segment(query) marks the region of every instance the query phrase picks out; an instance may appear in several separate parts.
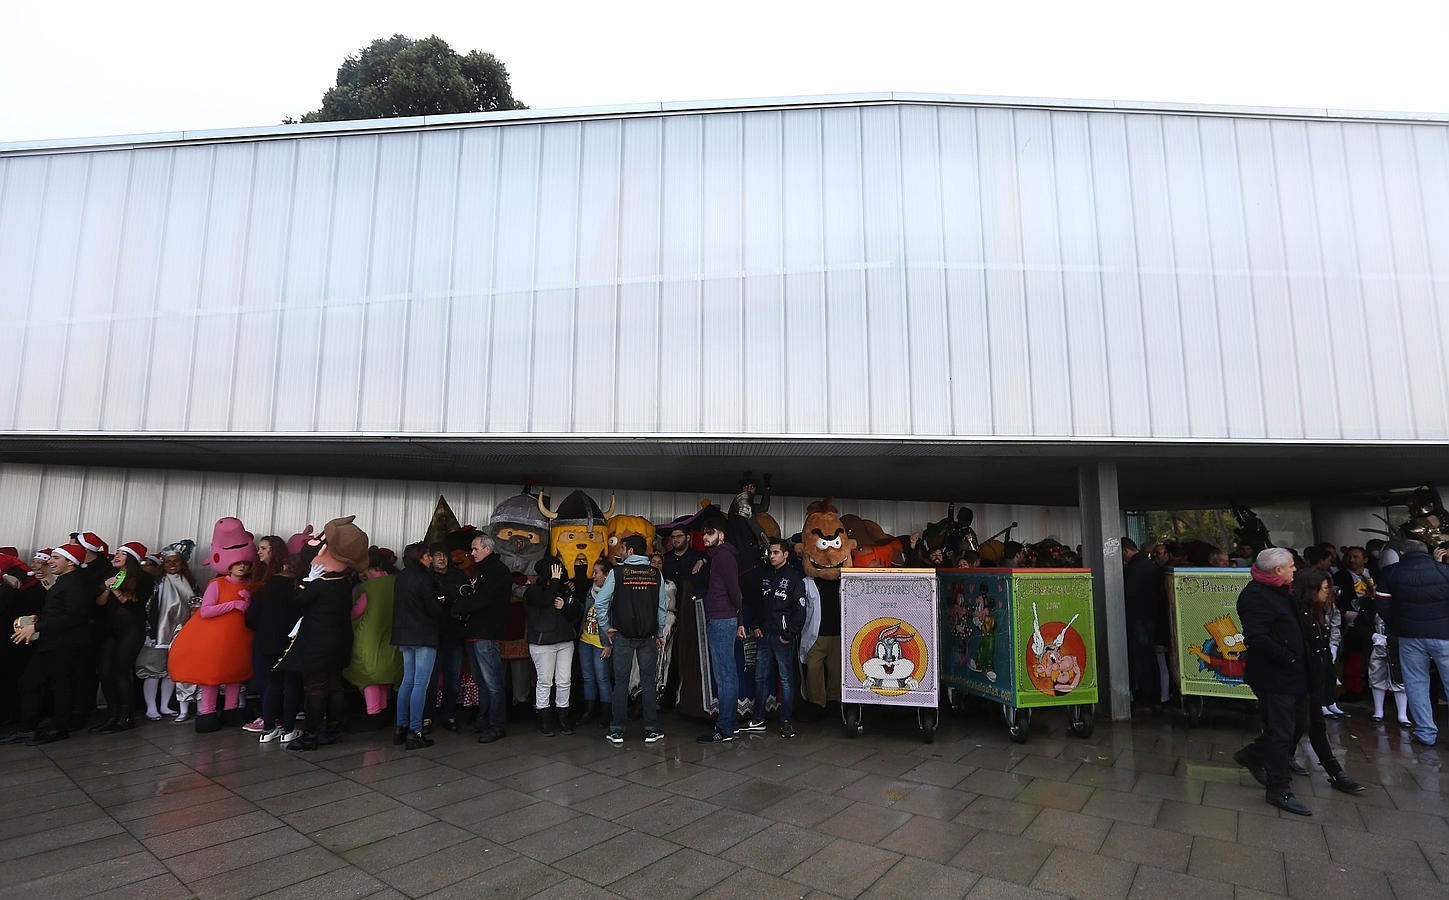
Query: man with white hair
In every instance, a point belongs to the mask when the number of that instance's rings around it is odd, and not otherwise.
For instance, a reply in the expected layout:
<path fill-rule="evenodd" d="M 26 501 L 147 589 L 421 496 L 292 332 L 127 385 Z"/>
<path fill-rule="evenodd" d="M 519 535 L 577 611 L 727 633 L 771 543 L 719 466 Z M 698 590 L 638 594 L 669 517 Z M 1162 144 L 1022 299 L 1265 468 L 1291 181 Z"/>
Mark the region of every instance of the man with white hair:
<path fill-rule="evenodd" d="M 1313 814 L 1291 792 L 1291 763 L 1296 735 L 1307 732 L 1308 704 L 1307 655 L 1303 633 L 1291 596 L 1291 584 L 1296 568 L 1290 550 L 1269 547 L 1258 554 L 1251 571 L 1252 578 L 1240 593 L 1236 606 L 1247 651 L 1245 678 L 1258 700 L 1262 732 L 1254 741 L 1233 755 L 1266 789 L 1266 802 L 1286 811 L 1305 816 Z"/>
<path fill-rule="evenodd" d="M 1388 631 L 1398 637 L 1398 648 L 1410 713 L 1414 726 L 1412 737 L 1413 743 L 1433 747 L 1437 742 L 1438 729 L 1429 693 L 1430 665 L 1436 665 L 1444 682 L 1449 685 L 1449 566 L 1441 562 L 1444 550 L 1437 551 L 1431 556 L 1429 547 L 1419 540 L 1409 540 L 1402 543 L 1402 555 L 1398 561 L 1383 570 L 1375 595 L 1379 612 Z"/>

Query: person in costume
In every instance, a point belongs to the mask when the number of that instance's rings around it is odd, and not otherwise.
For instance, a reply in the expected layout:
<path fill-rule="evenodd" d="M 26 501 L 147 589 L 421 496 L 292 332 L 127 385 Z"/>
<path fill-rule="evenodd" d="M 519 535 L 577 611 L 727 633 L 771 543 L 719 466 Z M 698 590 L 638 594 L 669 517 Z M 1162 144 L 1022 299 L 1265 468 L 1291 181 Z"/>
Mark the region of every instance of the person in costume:
<path fill-rule="evenodd" d="M 251 600 L 251 571 L 258 558 L 253 536 L 236 517 L 224 517 L 215 524 L 208 566 L 219 573 L 207 586 L 197 615 L 192 617 L 175 638 L 169 656 L 170 675 L 174 681 L 195 683 L 199 689 L 199 713 L 194 727 L 198 733 L 214 732 L 221 727 L 223 717 L 217 710 L 219 690 L 225 685 L 225 705 L 223 711 L 226 724 L 241 725 L 244 714 L 241 702 L 241 688 L 252 676 L 252 632 L 244 619 Z"/>
<path fill-rule="evenodd" d="M 841 693 L 841 623 L 840 574 L 856 547 L 854 539 L 850 538 L 832 499 L 828 497 L 809 504 L 799 543 L 795 548 L 801 559 L 806 576 L 807 616 L 801 636 L 800 651 L 806 670 L 805 691 L 806 701 L 798 712 L 801 719 L 817 719 L 822 717 L 828 704 L 839 704 Z"/>
<path fill-rule="evenodd" d="M 310 543 L 318 549 L 309 570 L 292 594 L 292 608 L 300 617 L 291 642 L 277 666 L 282 670 L 301 674 L 304 694 L 305 724 L 302 735 L 290 743 L 289 750 L 308 751 L 340 741 L 343 706 L 342 671 L 351 658 L 353 641 L 351 573 L 368 568 L 368 536 L 354 522 L 353 516 L 330 520 Z"/>
<path fill-rule="evenodd" d="M 259 743 L 279 742 L 287 745 L 301 735 L 295 722 L 301 706 L 302 689 L 300 676 L 293 672 L 279 671 L 276 666 L 289 641 L 288 634 L 298 619 L 290 603 L 296 581 L 293 558 L 289 550 L 292 543 L 270 534 L 258 542 L 259 555 L 268 574 L 255 589 L 245 615 L 246 624 L 253 630 L 252 656 L 255 687 L 260 697 L 261 708 L 259 717 L 244 729 L 259 735 Z"/>
<path fill-rule="evenodd" d="M 549 521 L 541 512 L 538 495 L 530 491 L 527 481 L 521 492 L 498 503 L 489 517 L 487 532 L 493 538 L 497 554 L 512 576 L 512 592 L 504 638 L 500 645 L 500 654 L 511 690 L 511 703 L 532 706 L 535 671 L 526 632 L 525 593 L 534 574 L 534 567 L 544 556 L 549 544 Z"/>
<path fill-rule="evenodd" d="M 91 730 L 102 735 L 131 729 L 134 725 L 135 693 L 135 663 L 146 638 L 146 605 L 150 601 L 155 585 L 154 579 L 141 570 L 141 562 L 148 554 L 147 547 L 132 540 L 121 545 L 110 561 L 116 572 L 105 584 L 103 617 L 104 633 L 98 660 L 98 670 L 107 706 L 107 720 Z"/>
<path fill-rule="evenodd" d="M 352 612 L 353 641 L 351 661 L 343 673 L 344 678 L 362 691 L 370 726 L 379 728 L 387 724 L 385 713 L 392 689 L 402 679 L 402 656 L 391 641 L 396 576 L 391 571 L 392 553 L 382 548 L 369 547 L 367 567 L 362 574 L 363 582 L 355 588 Z"/>

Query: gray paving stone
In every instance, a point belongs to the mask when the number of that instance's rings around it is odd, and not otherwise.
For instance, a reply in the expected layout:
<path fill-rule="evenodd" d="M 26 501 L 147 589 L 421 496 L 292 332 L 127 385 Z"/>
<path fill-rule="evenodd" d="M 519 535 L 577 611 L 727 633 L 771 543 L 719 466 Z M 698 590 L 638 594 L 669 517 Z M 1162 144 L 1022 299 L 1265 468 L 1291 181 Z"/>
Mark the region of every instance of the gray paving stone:
<path fill-rule="evenodd" d="M 1136 863 L 1148 864 L 1159 868 L 1185 873 L 1188 867 L 1193 840 L 1192 836 L 1158 828 L 1152 828 L 1122 821 L 1116 821 L 1100 849 L 1101 854 Z"/>
<path fill-rule="evenodd" d="M 1194 840 L 1187 874 L 1210 880 L 1216 879 L 1271 893 L 1282 894 L 1286 892 L 1286 871 L 1282 852 L 1274 850 L 1230 843 L 1206 837 L 1198 837 Z"/>
<path fill-rule="evenodd" d="M 900 827 L 876 843 L 878 847 L 940 863 L 950 862 L 979 831 L 975 828 L 953 822 L 945 822 L 924 816 L 915 815 Z"/>
<path fill-rule="evenodd" d="M 1055 848 L 1051 845 L 1028 839 L 992 831 L 982 831 L 965 846 L 949 864 L 956 867 L 1023 885 L 1028 885 Z"/>
<path fill-rule="evenodd" d="M 804 859 L 830 843 L 833 838 L 817 832 L 782 823 L 778 823 L 724 851 L 723 856 L 730 861 L 775 875 L 782 875 L 797 865 Z"/>
<path fill-rule="evenodd" d="M 958 869 L 922 859 L 908 856 L 902 859 L 883 875 L 861 896 L 865 898 L 884 900 L 919 900 L 924 897 L 937 898 L 963 898 L 979 880 L 979 876 Z"/>
<path fill-rule="evenodd" d="M 1130 890 L 1137 868 L 1136 863 L 1059 847 L 1053 851 L 1031 882 L 1032 886 L 1085 900 L 1112 900 L 1126 896 Z"/>
<path fill-rule="evenodd" d="M 1196 877 L 1147 865 L 1139 865 L 1128 896 L 1142 900 L 1157 900 L 1161 898 L 1191 898 L 1195 900 L 1234 900 L 1234 886 L 1221 880 Z"/>
<path fill-rule="evenodd" d="M 618 880 L 635 876 L 648 866 L 675 852 L 678 846 L 647 834 L 627 833 L 618 835 L 581 851 L 571 852 L 554 863 L 555 867 L 564 872 L 606 887 Z"/>
<path fill-rule="evenodd" d="M 802 883 L 836 896 L 856 896 L 872 885 L 902 858 L 900 854 L 852 841 L 841 839 L 832 842 L 803 860 L 796 866 L 785 873 L 784 878 Z"/>
<path fill-rule="evenodd" d="M 688 848 L 682 848 L 611 883 L 618 891 L 632 897 L 691 897 L 725 881 L 740 869 L 738 865 L 723 859 Z"/>
<path fill-rule="evenodd" d="M 1096 852 L 1101 846 L 1115 823 L 1111 820 L 1060 809 L 1047 808 L 1040 811 L 1023 834 L 1026 837 L 1040 842 L 1087 852 Z"/>

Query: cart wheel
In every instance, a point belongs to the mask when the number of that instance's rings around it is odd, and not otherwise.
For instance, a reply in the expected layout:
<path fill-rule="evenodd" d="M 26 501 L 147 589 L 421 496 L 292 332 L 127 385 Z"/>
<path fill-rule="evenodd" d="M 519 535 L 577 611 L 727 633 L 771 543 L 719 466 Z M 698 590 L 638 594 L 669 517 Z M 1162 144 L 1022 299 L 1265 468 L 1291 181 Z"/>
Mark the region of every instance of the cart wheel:
<path fill-rule="evenodd" d="M 862 733 L 863 727 L 861 722 L 862 716 L 861 706 L 857 704 L 842 704 L 842 714 L 844 721 L 844 729 L 847 737 L 853 738 Z"/>
<path fill-rule="evenodd" d="M 1182 699 L 1183 709 L 1190 725 L 1198 725 L 1203 721 L 1205 713 L 1205 698 L 1201 696 L 1184 696 Z"/>
<path fill-rule="evenodd" d="M 1031 711 L 1027 709 L 1018 709 L 1003 705 L 1003 713 L 1007 723 L 1010 739 L 1016 743 L 1023 743 L 1027 742 L 1031 715 Z"/>
<path fill-rule="evenodd" d="M 923 733 L 924 742 L 928 744 L 933 743 L 938 722 L 938 714 L 936 709 L 923 709 L 918 713 L 919 725 Z"/>
<path fill-rule="evenodd" d="M 1077 738 L 1089 738 L 1092 734 L 1094 729 L 1095 705 L 1075 705 L 1070 708 L 1070 730 Z"/>

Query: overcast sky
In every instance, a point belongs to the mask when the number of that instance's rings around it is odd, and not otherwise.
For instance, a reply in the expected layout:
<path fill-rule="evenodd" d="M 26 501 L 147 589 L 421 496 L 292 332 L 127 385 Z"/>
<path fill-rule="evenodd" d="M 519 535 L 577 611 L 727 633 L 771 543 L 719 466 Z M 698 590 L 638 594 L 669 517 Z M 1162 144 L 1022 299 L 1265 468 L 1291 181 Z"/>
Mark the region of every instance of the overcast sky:
<path fill-rule="evenodd" d="M 536 109 L 636 102 L 886 91 L 1449 112 L 1449 81 L 1444 66 L 1449 4 L 1440 0 L 1381 0 L 1371 3 L 1179 0 L 1072 2 L 1013 0 L 942 2 L 687 2 L 593 3 L 331 0 L 251 0 L 245 3 L 0 0 L 0 141 L 268 125 L 317 107 L 343 59 L 379 36 L 438 34 L 459 50 L 485 49 L 508 65 L 515 96 Z"/>

